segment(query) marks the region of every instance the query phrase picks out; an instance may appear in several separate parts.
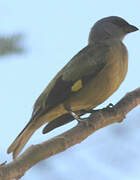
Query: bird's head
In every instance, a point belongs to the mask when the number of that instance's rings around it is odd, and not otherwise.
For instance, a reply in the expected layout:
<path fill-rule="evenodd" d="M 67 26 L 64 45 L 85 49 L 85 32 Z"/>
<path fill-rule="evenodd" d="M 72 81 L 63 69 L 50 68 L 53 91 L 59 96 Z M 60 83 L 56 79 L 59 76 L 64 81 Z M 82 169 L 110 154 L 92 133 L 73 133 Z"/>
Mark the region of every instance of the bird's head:
<path fill-rule="evenodd" d="M 128 23 L 128 22 L 121 18 L 116 16 L 111 16 L 102 19 L 96 22 L 92 28 L 89 35 L 89 44 L 92 43 L 105 40 L 111 38 L 117 38 L 121 40 L 123 40 L 124 36 L 127 34 L 138 30 L 138 28 Z"/>

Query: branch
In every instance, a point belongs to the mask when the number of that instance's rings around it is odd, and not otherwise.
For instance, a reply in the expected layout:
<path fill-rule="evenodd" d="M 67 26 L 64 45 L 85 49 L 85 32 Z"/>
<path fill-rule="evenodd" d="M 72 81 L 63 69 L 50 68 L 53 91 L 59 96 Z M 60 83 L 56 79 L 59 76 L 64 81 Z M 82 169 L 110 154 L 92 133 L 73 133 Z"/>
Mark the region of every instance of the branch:
<path fill-rule="evenodd" d="M 98 110 L 93 111 L 93 112 L 90 116 L 90 117 L 84 119 L 83 122 L 78 123 L 77 126 L 60 135 L 53 138 L 40 144 L 34 145 L 30 147 L 20 156 L 19 157 L 8 164 L 2 164 L 0 168 L 0 180 L 12 180 L 15 178 L 19 178 L 23 176 L 25 172 L 33 166 L 40 161 L 48 158 L 49 157 L 66 150 L 68 148 L 74 145 L 79 143 L 85 139 L 97 130 L 104 127 L 116 122 L 120 122 L 124 119 L 126 114 L 132 110 L 134 108 L 140 104 L 140 88 L 137 88 L 137 89 L 127 94 L 115 105 L 111 108 L 109 107 Z"/>

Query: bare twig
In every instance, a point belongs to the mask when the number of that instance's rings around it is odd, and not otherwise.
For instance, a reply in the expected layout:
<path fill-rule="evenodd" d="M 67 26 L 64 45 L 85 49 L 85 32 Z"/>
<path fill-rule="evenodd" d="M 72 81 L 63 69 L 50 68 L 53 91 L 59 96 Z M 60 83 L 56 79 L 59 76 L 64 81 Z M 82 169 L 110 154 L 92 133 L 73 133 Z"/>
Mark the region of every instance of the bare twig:
<path fill-rule="evenodd" d="M 53 138 L 40 144 L 34 145 L 30 147 L 20 156 L 16 159 L 11 162 L 11 163 L 4 165 L 0 167 L 0 180 L 12 180 L 16 178 L 17 179 L 23 176 L 25 172 L 33 166 L 40 161 L 48 158 L 49 157 L 66 150 L 68 148 L 82 141 L 97 130 L 113 123 L 122 121 L 127 113 L 140 104 L 140 88 L 137 88 L 137 89 L 127 94 L 114 106 L 110 108 L 110 107 L 94 111 L 93 112 L 89 118 L 85 118 L 83 122 L 78 123 L 77 126 L 60 135 Z"/>

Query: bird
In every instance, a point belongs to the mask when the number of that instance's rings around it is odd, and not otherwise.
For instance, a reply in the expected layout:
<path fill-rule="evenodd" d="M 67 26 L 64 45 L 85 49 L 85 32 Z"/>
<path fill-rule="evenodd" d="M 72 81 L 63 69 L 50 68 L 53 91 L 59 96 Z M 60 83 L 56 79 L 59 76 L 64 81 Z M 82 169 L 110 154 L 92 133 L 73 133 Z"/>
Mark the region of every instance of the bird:
<path fill-rule="evenodd" d="M 56 128 L 72 121 L 75 119 L 79 120 L 81 115 L 92 110 L 97 106 L 102 103 L 116 91 L 125 78 L 128 68 L 128 52 L 126 47 L 123 42 L 124 37 L 129 33 L 137 31 L 139 29 L 137 27 L 130 24 L 122 18 L 117 16 L 111 16 L 100 19 L 96 22 L 91 29 L 89 35 L 87 46 L 77 53 L 56 75 L 51 81 L 35 102 L 30 120 L 25 127 L 10 146 L 7 151 L 7 153 L 12 153 L 14 159 L 18 156 L 29 139 L 37 129 L 46 124 L 44 128 L 42 133 L 44 134 L 49 132 Z"/>

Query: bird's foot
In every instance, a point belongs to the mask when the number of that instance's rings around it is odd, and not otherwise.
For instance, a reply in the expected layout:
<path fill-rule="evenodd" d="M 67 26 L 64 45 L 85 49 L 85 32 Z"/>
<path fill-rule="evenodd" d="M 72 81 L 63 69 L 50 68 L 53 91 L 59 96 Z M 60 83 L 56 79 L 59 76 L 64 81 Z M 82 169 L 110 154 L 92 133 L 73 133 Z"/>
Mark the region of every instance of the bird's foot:
<path fill-rule="evenodd" d="M 102 109 L 109 112 L 112 112 L 114 109 L 114 105 L 111 103 L 110 103 L 104 108 Z"/>
<path fill-rule="evenodd" d="M 111 103 L 108 105 L 107 106 L 105 109 L 110 110 L 108 111 L 116 110 L 115 106 Z M 122 121 L 126 118 L 124 114 L 123 117 L 122 116 L 120 120 L 118 120 L 118 123 L 124 122 Z"/>
<path fill-rule="evenodd" d="M 110 108 L 109 109 L 114 107 L 115 106 L 111 103 L 109 103 L 106 108 Z"/>

